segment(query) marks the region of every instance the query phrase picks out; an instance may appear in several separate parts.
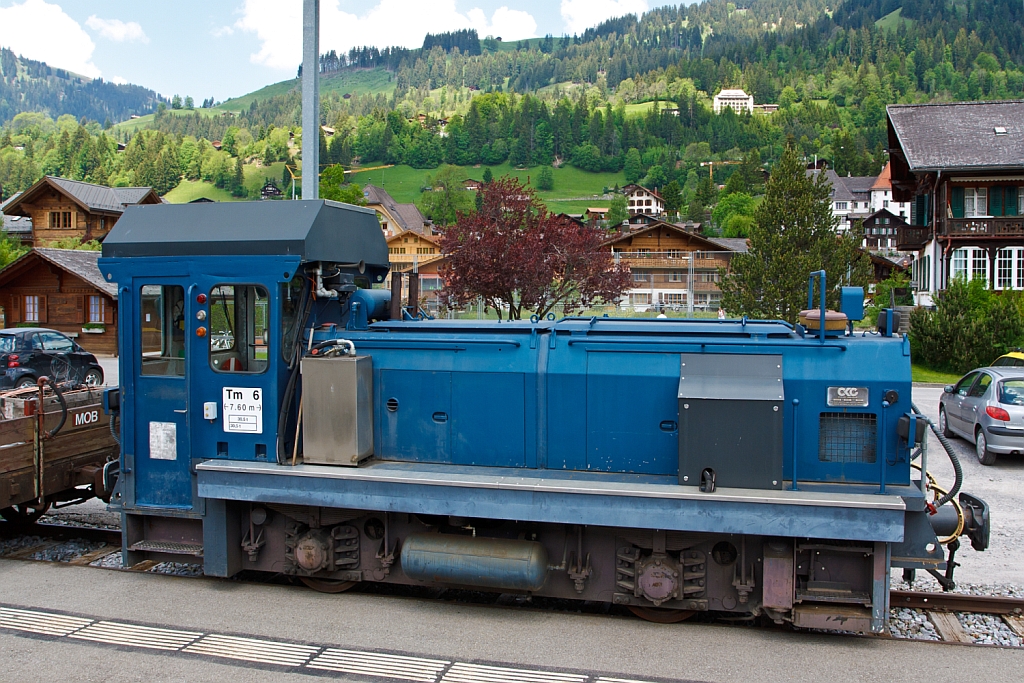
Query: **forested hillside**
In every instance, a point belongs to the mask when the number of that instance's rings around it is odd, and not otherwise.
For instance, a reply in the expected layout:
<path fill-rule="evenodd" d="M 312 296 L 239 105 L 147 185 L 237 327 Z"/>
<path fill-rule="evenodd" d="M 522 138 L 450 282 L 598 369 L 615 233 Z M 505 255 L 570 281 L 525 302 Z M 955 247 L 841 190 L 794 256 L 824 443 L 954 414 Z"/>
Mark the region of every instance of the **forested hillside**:
<path fill-rule="evenodd" d="M 393 164 L 427 172 L 441 164 L 521 167 L 572 166 L 584 172 L 560 198 L 583 202 L 579 178 L 593 173 L 594 186 L 586 195 L 602 195 L 610 174 L 667 190 L 681 210 L 699 220 L 716 200 L 716 187 L 742 168 L 730 190 L 757 191 L 757 165 L 777 160 L 788 140 L 806 157 L 826 158 L 840 174 L 876 174 L 884 163 L 886 103 L 1024 97 L 1024 4 L 1016 0 L 848 0 L 831 9 L 823 0 L 751 0 L 745 8 L 724 0 L 711 0 L 687 7 L 667 7 L 607 21 L 577 36 L 547 37 L 510 44 L 469 31 L 427 36 L 421 49 L 367 47 L 321 57 L 324 87 L 320 120 L 335 133 L 322 141 L 322 164 Z M 99 125 L 17 118 L 0 135 L 0 181 L 7 196 L 45 172 L 119 184 L 150 184 L 165 192 L 181 181 L 214 184 L 239 196 L 252 196 L 258 185 L 246 180 L 256 171 L 289 183 L 281 162 L 298 163 L 300 106 L 299 93 L 286 82 L 210 110 L 165 110 L 102 133 Z M 774 114 L 712 114 L 711 97 L 725 87 L 743 87 L 760 103 L 778 103 Z M 347 84 L 382 84 L 382 89 L 346 90 Z M 716 162 L 713 184 L 708 162 Z"/>
<path fill-rule="evenodd" d="M 133 114 L 145 114 L 155 109 L 159 99 L 157 93 L 143 87 L 129 84 L 119 85 L 96 79 L 81 77 L 62 69 L 53 68 L 42 62 L 21 58 L 8 49 L 0 47 L 0 124 L 7 122 L 20 112 L 40 112 L 55 118 L 67 114 L 100 122 L 115 122 L 126 119 Z"/>

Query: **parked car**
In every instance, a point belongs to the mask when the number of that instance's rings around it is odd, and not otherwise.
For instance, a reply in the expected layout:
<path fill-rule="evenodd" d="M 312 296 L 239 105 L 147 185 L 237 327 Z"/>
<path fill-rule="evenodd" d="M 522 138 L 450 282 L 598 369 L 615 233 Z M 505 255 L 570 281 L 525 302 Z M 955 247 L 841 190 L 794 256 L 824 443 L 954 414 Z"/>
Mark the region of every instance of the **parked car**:
<path fill-rule="evenodd" d="M 992 363 L 992 367 L 1024 367 L 1024 352 L 1017 350 L 1018 351 L 1011 352 L 999 357 Z"/>
<path fill-rule="evenodd" d="M 43 328 L 16 328 L 0 330 L 0 375 L 0 390 L 34 386 L 39 376 L 46 376 L 59 382 L 69 382 L 94 386 L 102 385 L 104 378 L 103 371 L 96 358 L 71 339 L 59 331 Z"/>
<path fill-rule="evenodd" d="M 939 427 L 947 437 L 957 435 L 975 443 L 977 458 L 982 465 L 993 465 L 998 455 L 1019 455 L 1024 452 L 1024 368 L 990 366 L 972 371 L 959 380 L 956 385 L 947 385 L 940 400 L 939 413 Z"/>

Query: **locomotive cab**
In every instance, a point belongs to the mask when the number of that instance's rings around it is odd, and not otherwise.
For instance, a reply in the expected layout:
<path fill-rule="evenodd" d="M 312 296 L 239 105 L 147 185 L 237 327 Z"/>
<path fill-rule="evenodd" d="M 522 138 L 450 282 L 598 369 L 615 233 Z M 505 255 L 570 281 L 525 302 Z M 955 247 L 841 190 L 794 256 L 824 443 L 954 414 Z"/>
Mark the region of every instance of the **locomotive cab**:
<path fill-rule="evenodd" d="M 389 305 L 387 247 L 373 211 L 320 200 L 308 201 L 130 207 L 106 239 L 99 269 L 119 290 L 122 435 L 121 474 L 114 503 L 124 516 L 124 556 L 129 565 L 145 559 L 201 562 L 208 575 L 229 576 L 247 570 L 289 574 L 316 588 L 339 591 L 361 581 L 447 585 L 610 602 L 654 619 L 680 619 L 698 610 L 763 615 L 805 626 L 879 631 L 885 626 L 891 566 L 943 571 L 948 558 L 930 522 L 928 490 L 910 471 L 925 444 L 911 401 L 909 342 L 886 329 L 874 336 L 816 327 L 775 321 L 582 318 L 509 322 L 426 320 Z M 988 521 L 985 504 L 970 497 L 952 521 L 982 550 Z"/>

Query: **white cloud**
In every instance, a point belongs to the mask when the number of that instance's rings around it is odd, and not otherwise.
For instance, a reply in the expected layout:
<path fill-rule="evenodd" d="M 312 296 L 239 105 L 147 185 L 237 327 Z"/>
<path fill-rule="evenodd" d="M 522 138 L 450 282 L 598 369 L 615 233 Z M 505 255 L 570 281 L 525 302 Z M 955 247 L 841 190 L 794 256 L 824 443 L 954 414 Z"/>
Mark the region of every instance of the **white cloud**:
<path fill-rule="evenodd" d="M 226 36 L 230 36 L 234 34 L 234 28 L 230 26 L 223 26 L 214 29 L 210 32 L 212 36 L 216 38 L 220 38 Z"/>
<path fill-rule="evenodd" d="M 118 76 L 114 76 L 109 79 L 109 83 L 110 82 L 116 85 L 123 85 L 129 83 L 125 78 Z"/>
<path fill-rule="evenodd" d="M 565 23 L 567 32 L 571 34 L 579 34 L 607 19 L 633 13 L 639 15 L 650 8 L 646 0 L 561 0 L 560 12 Z"/>
<path fill-rule="evenodd" d="M 24 0 L 24 2 L 0 9 L 0 44 L 27 58 L 43 61 L 52 66 L 66 69 L 91 78 L 100 77 L 101 71 L 91 60 L 96 46 L 79 23 L 66 14 L 59 5 L 47 3 L 43 0 Z"/>
<path fill-rule="evenodd" d="M 86 21 L 86 26 L 98 32 L 103 37 L 116 42 L 132 42 L 137 41 L 148 44 L 149 39 L 138 22 L 125 22 L 118 19 L 102 19 L 92 14 Z"/>
<path fill-rule="evenodd" d="M 322 0 L 320 11 L 320 53 L 334 49 L 340 52 L 364 45 L 383 47 L 392 46 L 421 47 L 425 34 L 475 27 L 483 38 L 490 32 L 509 40 L 536 36 L 536 21 L 528 12 L 501 7 L 494 12 L 489 23 L 482 9 L 473 9 L 465 14 L 456 11 L 455 0 L 440 0 L 430 3 L 419 0 L 381 0 L 361 16 L 342 11 L 337 0 Z M 245 0 L 236 28 L 255 34 L 260 42 L 259 51 L 251 55 L 251 61 L 278 69 L 294 70 L 301 61 L 301 2 L 281 3 L 277 0 Z"/>

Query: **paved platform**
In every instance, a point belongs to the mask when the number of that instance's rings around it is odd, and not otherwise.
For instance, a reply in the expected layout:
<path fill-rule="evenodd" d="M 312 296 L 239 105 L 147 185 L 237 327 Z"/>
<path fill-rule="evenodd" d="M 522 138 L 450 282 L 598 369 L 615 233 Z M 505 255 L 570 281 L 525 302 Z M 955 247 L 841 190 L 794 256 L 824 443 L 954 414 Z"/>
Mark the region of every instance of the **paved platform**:
<path fill-rule="evenodd" d="M 1017 680 L 1024 665 L 1024 651 L 696 624 L 655 625 L 624 617 L 459 604 L 444 601 L 352 593 L 324 595 L 301 588 L 209 579 L 194 579 L 100 570 L 94 568 L 0 560 L 0 601 L 8 621 L 20 610 L 68 615 L 71 635 L 45 635 L 0 627 L 0 648 L 6 680 L 188 681 L 295 681 L 326 677 L 344 681 L 403 680 L 306 666 L 315 661 L 328 665 L 345 659 L 338 649 L 375 666 L 385 657 L 411 657 L 402 670 L 424 672 L 423 681 L 577 682 L 582 683 L 757 680 L 769 683 L 800 679 L 862 681 L 925 679 Z M 160 650 L 125 643 L 139 637 L 139 626 L 172 629 L 177 633 L 159 634 L 171 648 Z M 245 650 L 279 653 L 289 661 L 285 664 L 246 661 L 223 656 Z M 273 641 L 278 644 L 245 646 L 224 636 Z M 495 667 L 517 671 L 501 673 L 478 667 Z"/>

